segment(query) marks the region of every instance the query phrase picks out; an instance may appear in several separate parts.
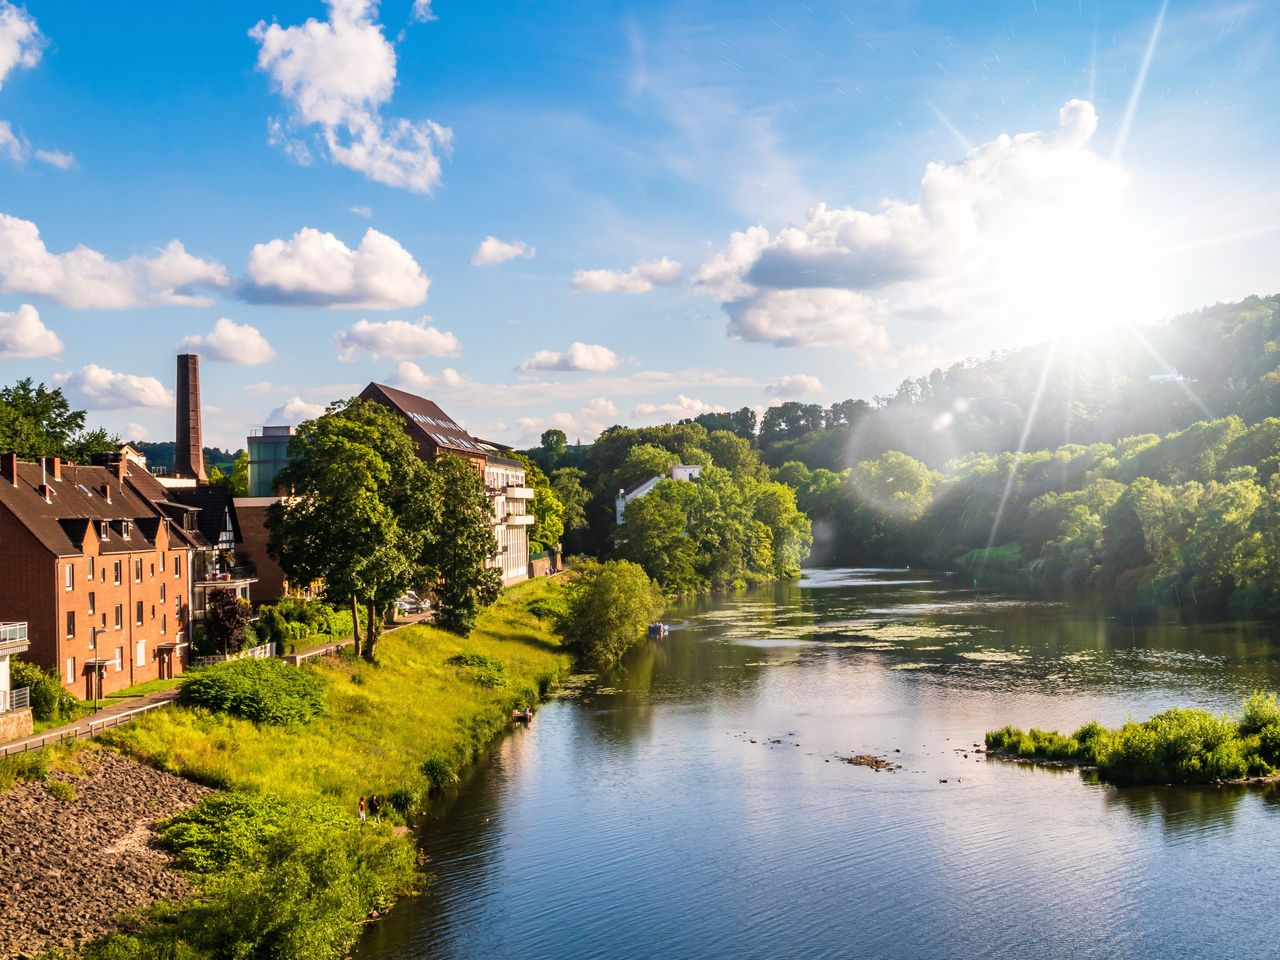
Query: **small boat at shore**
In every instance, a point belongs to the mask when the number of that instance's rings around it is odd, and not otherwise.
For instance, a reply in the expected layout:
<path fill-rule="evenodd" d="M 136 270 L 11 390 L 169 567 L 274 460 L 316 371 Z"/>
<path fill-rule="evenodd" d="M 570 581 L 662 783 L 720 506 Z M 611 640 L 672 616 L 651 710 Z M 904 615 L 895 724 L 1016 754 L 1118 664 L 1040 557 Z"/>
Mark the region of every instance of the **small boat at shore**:
<path fill-rule="evenodd" d="M 523 723 L 527 724 L 531 722 L 534 713 L 533 708 L 529 707 L 522 710 L 513 710 L 512 721 L 516 723 Z"/>
<path fill-rule="evenodd" d="M 669 625 L 662 623 L 655 623 L 648 626 L 648 638 L 666 638 L 669 634 Z"/>

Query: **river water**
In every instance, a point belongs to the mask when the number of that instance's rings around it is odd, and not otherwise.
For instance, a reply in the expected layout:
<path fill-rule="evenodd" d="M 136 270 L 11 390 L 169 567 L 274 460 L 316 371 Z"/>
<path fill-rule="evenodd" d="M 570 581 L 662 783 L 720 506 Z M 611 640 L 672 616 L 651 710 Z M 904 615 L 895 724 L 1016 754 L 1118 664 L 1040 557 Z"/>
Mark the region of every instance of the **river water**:
<path fill-rule="evenodd" d="M 912 571 L 817 570 L 796 583 L 692 601 L 671 611 L 672 636 L 647 643 L 588 694 L 546 705 L 529 729 L 515 729 L 454 793 L 434 804 L 421 841 L 437 879 L 429 895 L 406 900 L 367 931 L 359 958 L 955 958 L 1242 958 L 1280 955 L 1280 794 L 1270 788 L 1114 788 L 1089 782 L 1078 773 L 990 761 L 971 751 L 987 729 L 1010 723 L 1071 730 L 1091 718 L 1111 725 L 1180 704 L 1231 710 L 1254 688 L 1280 688 L 1280 631 L 1262 624 L 1138 623 L 1063 604 L 969 590 L 955 578 Z M 883 756 L 902 769 L 883 773 L 839 759 L 860 754 Z"/>

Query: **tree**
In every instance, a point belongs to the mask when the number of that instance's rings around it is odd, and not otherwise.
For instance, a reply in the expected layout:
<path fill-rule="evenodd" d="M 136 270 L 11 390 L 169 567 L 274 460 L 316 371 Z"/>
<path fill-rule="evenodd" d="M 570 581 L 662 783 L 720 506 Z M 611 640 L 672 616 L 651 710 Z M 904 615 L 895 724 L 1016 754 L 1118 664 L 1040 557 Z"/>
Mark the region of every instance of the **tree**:
<path fill-rule="evenodd" d="M 568 443 L 567 436 L 563 430 L 552 428 L 543 432 L 540 439 L 540 444 L 543 450 L 553 454 L 558 457 L 564 454 L 567 449 Z"/>
<path fill-rule="evenodd" d="M 30 377 L 19 380 L 13 387 L 0 388 L 0 451 L 15 452 L 25 460 L 45 456 L 55 456 L 79 462 L 89 461 L 93 454 L 110 452 L 119 448 L 120 440 L 101 429 L 85 431 L 86 411 L 73 409 L 60 388 L 49 389 L 42 383 L 37 386 Z"/>
<path fill-rule="evenodd" d="M 564 509 L 564 529 L 570 533 L 585 528 L 587 521 L 585 510 L 591 494 L 583 487 L 582 481 L 588 476 L 582 469 L 566 467 L 555 470 L 551 476 L 551 484 Z"/>
<path fill-rule="evenodd" d="M 524 464 L 526 472 L 526 485 L 534 490 L 535 495 L 530 510 L 535 517 L 535 522 L 528 532 L 530 551 L 535 552 L 559 550 L 564 532 L 564 507 L 546 474 L 525 454 L 516 452 L 512 455 Z"/>
<path fill-rule="evenodd" d="M 493 508 L 484 488 L 483 479 L 469 461 L 455 455 L 442 455 L 430 465 L 440 489 L 448 492 L 439 504 L 438 525 L 423 554 L 423 565 L 431 571 L 434 586 L 432 590 L 435 623 L 444 629 L 465 636 L 470 633 L 481 609 L 493 602 L 501 591 L 501 573 L 487 564 L 497 550 L 497 541 L 492 529 Z"/>
<path fill-rule="evenodd" d="M 614 560 L 603 563 L 588 560 L 575 563 L 576 575 L 565 586 L 565 610 L 558 622 L 558 629 L 588 664 L 602 670 L 615 666 L 630 647 L 644 639 L 648 626 L 660 616 L 666 603 L 662 591 L 639 565 L 622 560 Z"/>
<path fill-rule="evenodd" d="M 380 404 L 354 399 L 331 405 L 324 416 L 301 424 L 289 445 L 290 465 L 281 473 L 281 483 L 296 495 L 268 509 L 269 550 L 293 582 L 305 584 L 322 581 L 325 600 L 336 606 L 358 601 L 367 611 L 363 656 L 374 659 L 381 613 L 407 590 L 421 584 L 428 576 L 426 559 L 441 531 L 441 477 L 420 459 L 399 418 Z"/>
<path fill-rule="evenodd" d="M 220 587 L 210 591 L 207 599 L 204 623 L 206 635 L 206 648 L 220 651 L 225 655 L 237 653 L 244 647 L 246 628 L 252 617 L 251 605 L 230 588 Z"/>

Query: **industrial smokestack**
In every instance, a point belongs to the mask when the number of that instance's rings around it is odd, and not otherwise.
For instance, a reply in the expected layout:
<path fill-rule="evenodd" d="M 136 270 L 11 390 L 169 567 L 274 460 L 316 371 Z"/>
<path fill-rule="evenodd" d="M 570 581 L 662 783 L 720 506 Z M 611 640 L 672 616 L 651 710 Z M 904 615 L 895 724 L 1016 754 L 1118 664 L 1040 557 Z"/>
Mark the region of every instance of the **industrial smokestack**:
<path fill-rule="evenodd" d="M 176 477 L 206 481 L 207 477 L 204 469 L 199 380 L 199 359 L 197 354 L 182 354 L 177 356 L 176 412 L 176 442 L 174 472 Z"/>

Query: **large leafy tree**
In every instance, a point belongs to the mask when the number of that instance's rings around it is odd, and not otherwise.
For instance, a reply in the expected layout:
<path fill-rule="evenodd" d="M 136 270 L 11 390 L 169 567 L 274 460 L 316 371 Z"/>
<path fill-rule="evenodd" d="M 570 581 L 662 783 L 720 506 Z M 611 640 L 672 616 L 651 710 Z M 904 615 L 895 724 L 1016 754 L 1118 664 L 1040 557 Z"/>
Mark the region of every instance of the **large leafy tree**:
<path fill-rule="evenodd" d="M 438 537 L 442 536 L 442 477 L 419 458 L 398 417 L 380 404 L 354 399 L 332 405 L 323 417 L 303 423 L 290 443 L 290 465 L 281 474 L 281 483 L 295 495 L 272 506 L 268 514 L 269 548 L 293 583 L 322 582 L 325 599 L 334 604 L 362 605 L 366 614 L 365 658 L 374 659 L 381 613 L 408 589 L 420 585 L 431 573 L 428 562 Z"/>
<path fill-rule="evenodd" d="M 501 573 L 487 564 L 498 549 L 493 529 L 493 509 L 480 474 L 469 461 L 455 455 L 442 455 L 429 466 L 438 487 L 447 493 L 439 502 L 434 535 L 425 540 L 421 559 L 423 567 L 429 570 L 434 584 L 432 592 L 435 623 L 445 629 L 465 636 L 470 633 L 481 610 L 496 599 L 501 588 Z"/>
<path fill-rule="evenodd" d="M 79 462 L 89 461 L 93 454 L 109 452 L 119 447 L 121 440 L 101 429 L 85 430 L 86 411 L 73 409 L 60 388 L 50 389 L 43 384 L 35 385 L 32 378 L 23 378 L 12 386 L 0 388 L 0 451 L 15 452 L 25 459 L 47 456 L 56 456 Z"/>
<path fill-rule="evenodd" d="M 559 550 L 565 529 L 565 508 L 550 480 L 540 467 L 524 454 L 515 452 L 514 456 L 524 464 L 526 471 L 526 483 L 535 493 L 530 509 L 535 518 L 535 523 L 529 530 L 530 549 L 534 552 Z"/>
<path fill-rule="evenodd" d="M 662 591 L 638 565 L 624 560 L 603 562 L 585 561 L 577 565 L 576 576 L 566 584 L 565 611 L 558 622 L 560 631 L 589 664 L 604 669 L 615 666 L 628 648 L 645 638 L 648 625 L 660 615 L 665 603 Z"/>

